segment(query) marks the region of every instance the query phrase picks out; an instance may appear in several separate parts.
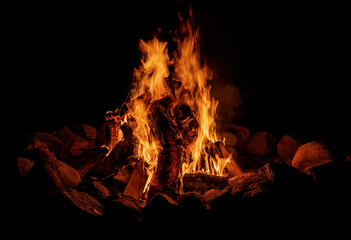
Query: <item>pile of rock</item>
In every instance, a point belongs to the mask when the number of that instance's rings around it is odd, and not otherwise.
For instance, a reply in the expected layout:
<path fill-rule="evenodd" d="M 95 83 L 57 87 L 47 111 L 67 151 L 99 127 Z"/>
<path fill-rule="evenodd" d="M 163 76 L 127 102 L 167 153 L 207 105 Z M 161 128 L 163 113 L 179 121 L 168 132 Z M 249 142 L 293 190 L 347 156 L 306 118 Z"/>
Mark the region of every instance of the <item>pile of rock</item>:
<path fill-rule="evenodd" d="M 166 224 L 170 226 L 177 225 L 187 226 L 194 222 L 207 226 L 210 224 L 235 222 L 239 226 L 251 220 L 260 225 L 269 217 L 275 219 L 275 223 L 299 217 L 317 220 L 322 215 L 346 210 L 350 206 L 348 192 L 350 188 L 351 176 L 351 158 L 322 141 L 305 142 L 300 139 L 287 135 L 278 139 L 274 134 L 267 132 L 258 132 L 251 135 L 249 129 L 241 126 L 231 125 L 226 128 L 223 134 L 226 139 L 226 146 L 233 154 L 245 173 L 225 180 L 225 184 L 200 191 L 196 189 L 189 189 L 182 194 L 150 191 L 148 201 L 141 202 L 131 197 L 122 195 L 134 166 L 127 161 L 121 162 L 110 154 L 110 159 L 106 160 L 107 149 L 100 144 L 107 139 L 100 140 L 106 133 L 98 133 L 104 128 L 94 128 L 85 124 L 80 124 L 71 129 L 64 127 L 51 134 L 40 132 L 35 133 L 23 151 L 17 158 L 17 167 L 21 193 L 19 201 L 22 206 L 21 210 L 23 214 L 40 214 L 44 219 L 63 218 L 67 221 L 87 221 L 97 224 L 108 225 L 115 224 L 119 226 L 134 225 L 139 227 Z M 102 165 L 106 165 L 108 161 L 108 171 L 97 171 Z"/>

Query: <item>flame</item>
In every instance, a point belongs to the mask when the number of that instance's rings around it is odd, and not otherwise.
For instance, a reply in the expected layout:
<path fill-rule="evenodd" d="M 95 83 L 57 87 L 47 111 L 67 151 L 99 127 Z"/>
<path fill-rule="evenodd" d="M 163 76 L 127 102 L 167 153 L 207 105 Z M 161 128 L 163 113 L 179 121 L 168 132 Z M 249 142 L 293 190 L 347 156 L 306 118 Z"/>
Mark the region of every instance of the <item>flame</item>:
<path fill-rule="evenodd" d="M 168 92 L 164 84 L 165 79 L 169 76 L 169 72 L 168 68 L 169 62 L 169 57 L 167 51 L 167 43 L 158 41 L 155 37 L 152 41 L 145 42 L 141 39 L 139 47 L 142 53 L 141 66 L 137 69 L 134 70 L 134 87 L 131 92 L 132 105 L 129 109 L 128 115 L 134 117 L 136 125 L 132 132 L 138 141 L 137 156 L 147 163 L 148 167 L 146 169 L 148 176 L 144 191 L 147 189 L 157 166 L 158 155 L 162 148 L 160 143 L 152 133 L 149 123 L 148 116 L 150 112 L 150 100 L 154 101 L 166 96 Z"/>
<path fill-rule="evenodd" d="M 182 88 L 179 89 L 177 98 L 181 101 L 186 102 L 197 114 L 197 120 L 199 124 L 199 127 L 196 141 L 189 146 L 192 156 L 191 161 L 183 164 L 183 172 L 190 172 L 203 171 L 207 173 L 219 175 L 224 169 L 219 169 L 219 164 L 211 163 L 209 156 L 206 152 L 205 149 L 207 141 L 214 142 L 218 141 L 215 129 L 215 114 L 218 103 L 210 94 L 210 87 L 207 83 L 207 81 L 212 79 L 212 74 L 206 64 L 201 64 L 199 41 L 199 35 L 198 28 L 196 29 L 191 25 L 191 19 L 181 26 L 180 31 L 181 33 L 186 35 L 183 40 L 177 40 L 178 50 L 179 55 L 177 57 L 175 63 L 175 72 L 182 84 Z M 205 162 L 205 168 L 201 169 L 200 161 L 202 157 Z M 186 88 L 188 95 L 182 95 L 182 94 Z"/>
<path fill-rule="evenodd" d="M 152 178 L 157 168 L 158 158 L 162 148 L 160 141 L 155 135 L 150 124 L 151 104 L 156 101 L 166 96 L 170 96 L 175 99 L 174 106 L 184 104 L 190 107 L 194 113 L 198 126 L 196 130 L 196 138 L 187 145 L 187 151 L 192 155 L 182 163 L 181 170 L 182 177 L 185 173 L 192 173 L 200 171 L 210 174 L 217 175 L 222 175 L 226 164 L 230 161 L 231 156 L 227 158 L 220 158 L 218 155 L 212 156 L 208 153 L 208 147 L 212 144 L 219 140 L 215 130 L 215 116 L 218 103 L 210 94 L 211 87 L 208 85 L 208 81 L 212 79 L 212 74 L 206 64 L 202 63 L 201 59 L 199 41 L 199 33 L 198 28 L 193 27 L 191 22 L 193 14 L 189 14 L 191 18 L 182 24 L 179 29 L 179 37 L 174 39 L 177 44 L 177 50 L 171 61 L 168 53 L 167 42 L 161 42 L 156 37 L 147 42 L 140 40 L 139 48 L 142 55 L 141 64 L 139 68 L 134 70 L 134 81 L 133 85 L 127 106 L 128 110 L 123 119 L 123 123 L 128 122 L 134 122 L 133 134 L 137 140 L 137 149 L 136 156 L 146 162 L 146 170 L 148 177 L 144 190 L 145 191 L 149 188 Z M 171 80 L 180 83 L 173 88 L 167 83 Z M 172 75 L 169 71 L 171 65 L 173 69 Z"/>

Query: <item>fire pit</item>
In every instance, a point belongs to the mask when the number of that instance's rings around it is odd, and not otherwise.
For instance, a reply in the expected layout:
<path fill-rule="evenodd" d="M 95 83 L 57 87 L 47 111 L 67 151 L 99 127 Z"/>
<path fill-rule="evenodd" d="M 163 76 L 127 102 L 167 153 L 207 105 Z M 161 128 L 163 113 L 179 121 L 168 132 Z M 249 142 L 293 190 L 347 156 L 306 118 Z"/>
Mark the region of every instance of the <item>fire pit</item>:
<path fill-rule="evenodd" d="M 333 214 L 346 208 L 348 198 L 344 190 L 350 187 L 350 156 L 323 141 L 309 141 L 285 134 L 281 135 L 266 131 L 253 131 L 245 126 L 230 124 L 220 127 L 216 126 L 216 109 L 220 103 L 211 96 L 210 81 L 213 75 L 200 54 L 200 36 L 190 11 L 189 18 L 181 21 L 178 28 L 172 34 L 173 43 L 165 42 L 154 36 L 150 41 L 140 40 L 139 47 L 142 56 L 140 66 L 134 70 L 132 87 L 125 103 L 121 106 L 105 113 L 105 121 L 95 126 L 79 124 L 58 128 L 52 133 L 34 131 L 17 156 L 17 177 L 22 197 L 27 203 L 19 210 L 25 215 L 38 213 L 44 219 L 63 219 L 68 222 L 82 222 L 101 227 L 112 226 L 116 227 L 131 226 L 149 228 L 153 226 L 188 226 L 195 223 L 204 228 L 212 226 L 226 224 L 244 227 L 248 221 L 256 225 L 267 225 L 267 215 L 274 220 L 268 224 L 280 224 L 282 220 L 300 218 L 308 212 L 315 219 L 320 218 L 322 205 L 324 214 Z M 172 53 L 168 48 L 169 44 L 176 46 Z"/>

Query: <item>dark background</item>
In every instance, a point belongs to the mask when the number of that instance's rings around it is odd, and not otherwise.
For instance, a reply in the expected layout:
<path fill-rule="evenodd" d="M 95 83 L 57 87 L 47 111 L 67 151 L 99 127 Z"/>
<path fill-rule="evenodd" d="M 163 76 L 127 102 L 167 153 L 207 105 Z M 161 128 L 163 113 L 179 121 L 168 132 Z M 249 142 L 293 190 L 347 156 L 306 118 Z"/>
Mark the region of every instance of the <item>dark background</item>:
<path fill-rule="evenodd" d="M 348 82 L 350 78 L 346 73 L 346 46 L 347 18 L 345 6 L 321 4 L 292 4 L 288 3 L 270 4 L 243 4 L 238 1 L 194 1 L 193 5 L 202 35 L 202 53 L 221 86 L 229 84 L 239 90 L 241 105 L 236 109 L 237 115 L 230 119 L 255 131 L 270 130 L 280 135 L 289 134 L 312 140 L 325 138 L 345 151 L 350 152 L 350 120 L 348 114 L 350 102 Z M 140 56 L 137 48 L 139 39 L 149 40 L 157 29 L 161 27 L 164 39 L 170 38 L 169 32 L 175 29 L 178 19 L 178 12 L 187 13 L 188 1 L 131 1 L 113 5 L 77 4 L 62 4 L 58 3 L 21 5 L 15 6 L 7 20 L 11 27 L 10 61 L 13 66 L 9 80 L 11 98 L 10 111 L 7 117 L 14 126 L 10 128 L 16 142 L 21 142 L 27 133 L 34 131 L 52 131 L 59 127 L 73 123 L 82 122 L 94 125 L 104 120 L 104 113 L 121 105 L 130 91 L 133 68 L 140 64 Z M 227 98 L 232 94 L 218 94 L 218 87 L 216 96 Z M 215 85 L 216 78 L 211 82 Z"/>

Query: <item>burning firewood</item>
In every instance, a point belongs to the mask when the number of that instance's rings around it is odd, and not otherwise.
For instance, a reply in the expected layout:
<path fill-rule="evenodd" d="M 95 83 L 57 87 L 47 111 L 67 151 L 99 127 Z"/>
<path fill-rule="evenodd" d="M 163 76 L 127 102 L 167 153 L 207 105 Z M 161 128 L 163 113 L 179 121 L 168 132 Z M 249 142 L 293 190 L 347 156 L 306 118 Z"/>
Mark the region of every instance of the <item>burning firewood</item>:
<path fill-rule="evenodd" d="M 179 146 L 170 142 L 169 144 L 165 145 L 162 151 L 159 156 L 158 166 L 153 179 L 153 184 L 154 184 L 167 190 L 171 189 L 176 192 L 180 192 L 181 182 L 181 171 L 180 173 L 181 168 L 182 156 L 184 150 Z"/>
<path fill-rule="evenodd" d="M 181 104 L 183 105 L 177 105 L 173 110 L 173 114 L 175 115 L 175 119 L 177 123 L 177 125 L 180 130 L 185 147 L 186 146 L 190 144 L 196 140 L 199 125 L 197 121 L 194 113 L 191 109 L 189 105 Z"/>
<path fill-rule="evenodd" d="M 143 194 L 145 185 L 147 180 L 147 177 L 144 168 L 144 164 L 142 161 L 138 163 L 133 171 L 133 172 L 125 189 L 123 194 L 127 196 L 133 197 L 135 199 L 139 201 L 141 198 Z"/>
<path fill-rule="evenodd" d="M 115 173 L 117 173 L 120 168 L 124 165 L 128 165 L 133 159 L 129 157 L 132 156 L 134 150 L 135 144 L 135 140 L 133 136 L 131 127 L 126 124 L 124 124 L 120 127 L 123 132 L 124 138 L 118 142 L 110 152 L 92 172 L 91 175 L 99 178 L 103 178 Z"/>
<path fill-rule="evenodd" d="M 232 155 L 230 153 L 226 148 L 223 143 L 224 142 L 218 141 L 211 145 L 211 146 L 209 150 L 210 154 L 215 157 L 216 155 L 220 158 L 225 159 L 229 159 L 229 160 L 225 166 L 225 168 L 228 172 L 231 177 L 243 174 L 243 172 L 240 167 L 236 162 Z"/>
<path fill-rule="evenodd" d="M 177 192 L 181 191 L 180 190 L 181 172 L 181 166 L 182 158 L 184 150 L 181 145 L 176 145 L 176 143 L 181 143 L 181 137 L 180 133 L 177 129 L 175 122 L 171 115 L 167 113 L 167 109 L 172 102 L 171 97 L 167 97 L 155 102 L 151 105 L 153 120 L 153 126 L 157 136 L 163 147 L 163 150 L 159 153 L 157 168 L 153 180 L 153 184 L 161 187 L 167 189 L 172 189 Z"/>
<path fill-rule="evenodd" d="M 207 191 L 211 189 L 221 189 L 225 188 L 228 184 L 228 177 L 211 175 L 203 173 L 194 173 L 190 174 L 185 174 L 183 178 L 183 186 L 184 192 L 190 191 L 194 191 L 202 194 Z"/>

